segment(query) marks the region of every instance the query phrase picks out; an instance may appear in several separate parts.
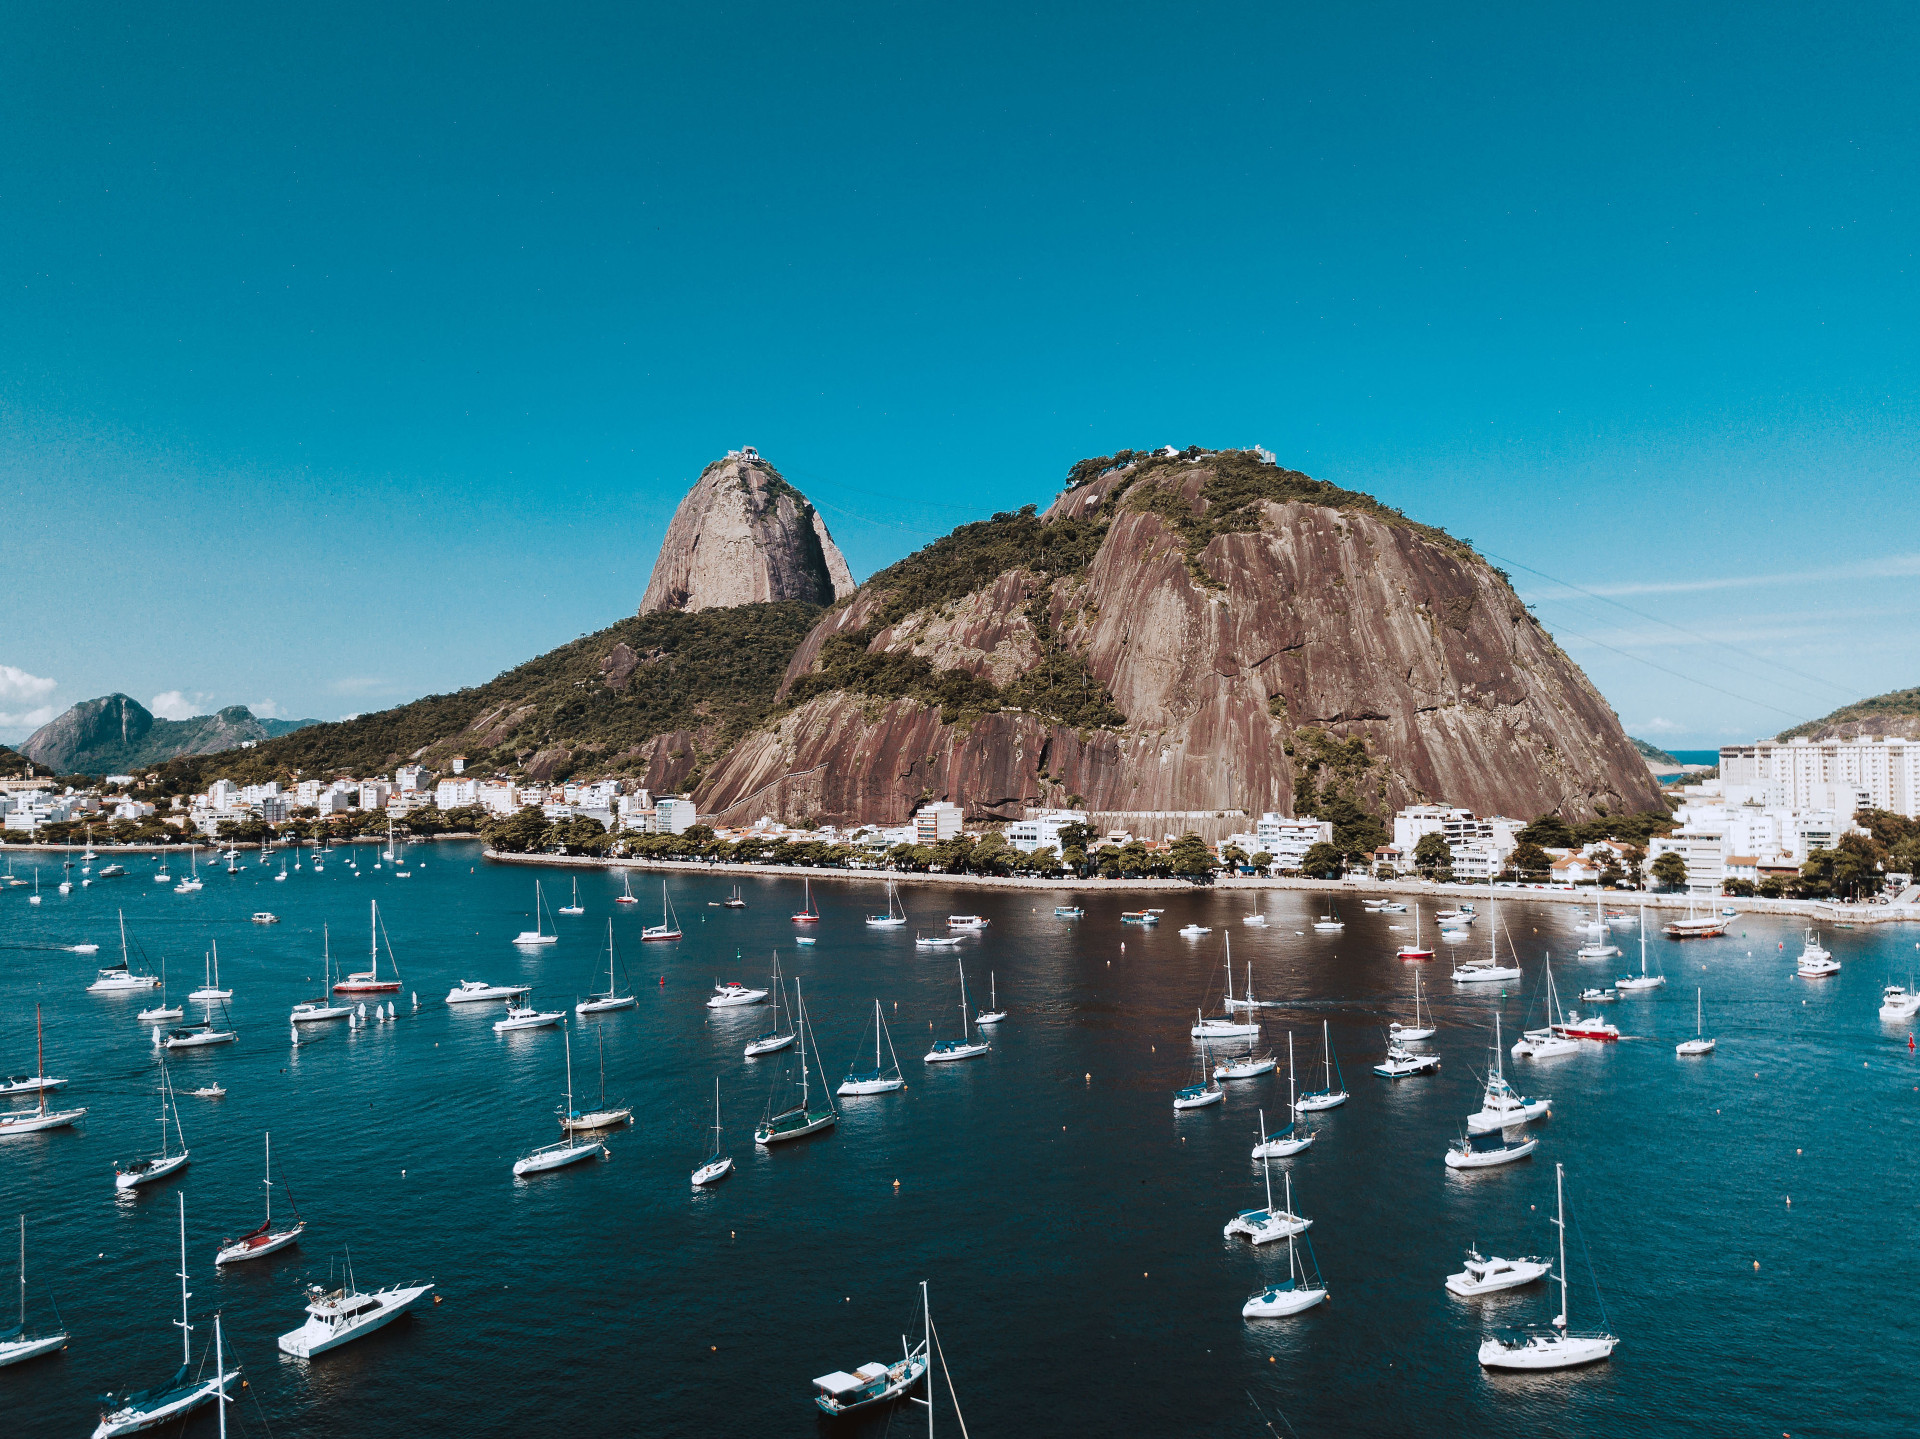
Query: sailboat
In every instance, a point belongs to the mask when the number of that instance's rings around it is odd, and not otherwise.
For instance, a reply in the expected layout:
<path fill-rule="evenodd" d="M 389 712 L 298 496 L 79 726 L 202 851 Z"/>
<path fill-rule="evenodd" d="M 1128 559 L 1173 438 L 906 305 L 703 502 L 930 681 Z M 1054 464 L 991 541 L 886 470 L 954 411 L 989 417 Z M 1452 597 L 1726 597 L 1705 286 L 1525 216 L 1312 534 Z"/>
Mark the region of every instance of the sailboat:
<path fill-rule="evenodd" d="M 1336 903 L 1330 900 L 1328 913 L 1317 918 L 1311 926 L 1317 932 L 1338 932 L 1344 930 L 1344 923 L 1339 917 Z"/>
<path fill-rule="evenodd" d="M 1291 1212 L 1289 1191 L 1289 1206 L 1277 1209 L 1272 1205 L 1270 1161 L 1263 1159 L 1263 1173 L 1265 1181 L 1266 1207 L 1239 1212 L 1224 1226 L 1223 1237 L 1231 1237 L 1237 1234 L 1246 1236 L 1256 1246 L 1286 1238 L 1305 1231 L 1314 1222 Z"/>
<path fill-rule="evenodd" d="M 191 1342 L 192 1327 L 188 1311 L 187 1267 L 184 1219 L 184 1194 L 179 1197 L 181 1317 L 176 1326 L 182 1330 L 183 1358 L 181 1366 L 166 1382 L 116 1400 L 113 1394 L 102 1395 L 103 1409 L 99 1423 L 90 1439 L 111 1439 L 157 1427 L 218 1397 L 225 1401 L 229 1384 L 240 1375 L 237 1368 L 228 1372 L 216 1345 L 214 1372 L 210 1378 L 188 1378 L 192 1363 Z"/>
<path fill-rule="evenodd" d="M 1314 1142 L 1315 1136 L 1311 1131 L 1299 1131 L 1296 1123 L 1291 1120 L 1286 1127 L 1269 1136 L 1264 1129 L 1264 1109 L 1260 1113 L 1260 1142 L 1252 1152 L 1252 1158 L 1286 1157 L 1304 1150 Z M 1294 1063 L 1293 1039 L 1289 1032 L 1289 1116 L 1295 1113 L 1296 1093 Z"/>
<path fill-rule="evenodd" d="M 804 891 L 804 901 L 802 911 L 795 913 L 790 917 L 794 923 L 810 923 L 817 922 L 820 917 L 816 907 L 811 897 L 810 884 L 810 879 L 803 879 Z"/>
<path fill-rule="evenodd" d="M 1596 898 L 1596 916 L 1587 926 L 1590 932 L 1597 932 L 1598 938 L 1579 947 L 1575 953 L 1580 960 L 1601 960 L 1619 957 L 1622 952 L 1611 940 L 1602 902 Z"/>
<path fill-rule="evenodd" d="M 532 931 L 520 931 L 511 942 L 517 946 L 542 946 L 557 943 L 557 933 L 547 933 L 544 928 L 544 914 L 545 908 L 542 882 L 536 881 L 536 928 Z"/>
<path fill-rule="evenodd" d="M 1402 945 L 1397 952 L 1397 957 L 1404 961 L 1422 961 L 1434 959 L 1434 951 L 1422 943 L 1421 937 L 1422 917 L 1421 907 L 1417 903 L 1415 907 L 1416 923 L 1416 936 L 1411 944 Z"/>
<path fill-rule="evenodd" d="M 1420 972 L 1415 970 L 1415 993 L 1414 1015 L 1412 1025 L 1403 1025 L 1396 1021 L 1389 1024 L 1389 1035 L 1394 1042 L 1410 1042 L 1430 1039 L 1438 1031 L 1430 1012 L 1423 1019 L 1421 1008 Z"/>
<path fill-rule="evenodd" d="M 115 1179 L 116 1191 L 124 1192 L 159 1180 L 178 1171 L 189 1162 L 189 1152 L 185 1144 L 169 1074 L 163 1061 L 161 1073 L 161 1113 L 159 1118 L 162 1134 L 162 1145 L 159 1155 L 131 1163 L 124 1170 L 116 1166 Z M 167 1145 L 166 1130 L 170 1109 L 175 1134 L 180 1146 L 177 1154 Z"/>
<path fill-rule="evenodd" d="M 1615 978 L 1614 989 L 1619 992 L 1630 992 L 1663 987 L 1666 982 L 1664 975 L 1659 974 L 1651 975 L 1647 974 L 1646 929 L 1643 911 L 1640 929 L 1640 971 L 1637 976 L 1631 974 Z"/>
<path fill-rule="evenodd" d="M 1464 962 L 1453 970 L 1451 976 L 1455 982 L 1465 983 L 1505 982 L 1522 978 L 1522 969 L 1516 964 L 1502 965 L 1498 959 L 1497 944 L 1499 929 L 1497 903 L 1490 898 L 1489 927 L 1489 954 L 1485 960 Z"/>
<path fill-rule="evenodd" d="M 622 871 L 623 889 L 621 894 L 615 897 L 614 903 L 621 905 L 630 905 L 637 904 L 639 900 L 631 893 L 630 878 L 630 871 Z"/>
<path fill-rule="evenodd" d="M 1233 1012 L 1236 1006 L 1231 987 L 1230 934 L 1225 937 L 1225 957 L 1223 961 L 1226 977 L 1226 991 L 1223 1003 L 1224 1018 L 1198 1017 L 1190 1032 L 1192 1037 L 1198 1039 L 1243 1038 L 1253 1039 L 1260 1035 L 1260 1025 L 1236 1018 Z"/>
<path fill-rule="evenodd" d="M 998 1024 L 1006 1019 L 1006 1012 L 997 1008 L 997 989 L 995 972 L 990 971 L 990 1002 L 986 1008 L 976 1013 L 974 1021 L 977 1027 Z"/>
<path fill-rule="evenodd" d="M 889 880 L 886 887 L 888 902 L 888 912 L 883 915 L 867 915 L 866 924 L 871 927 L 882 928 L 895 928 L 904 927 L 907 922 L 907 918 L 898 900 L 895 882 Z"/>
<path fill-rule="evenodd" d="M 960 994 L 960 1006 L 963 1022 L 963 1035 L 958 1039 L 938 1039 L 924 1057 L 926 1063 L 937 1063 L 969 1059 L 988 1052 L 992 1046 L 984 1036 L 974 1037 L 970 1028 L 964 973 L 964 962 L 958 964 Z"/>
<path fill-rule="evenodd" d="M 572 882 L 572 899 L 569 905 L 560 907 L 556 913 L 571 915 L 580 915 L 584 913 L 584 908 L 580 903 L 578 897 L 578 882 L 576 876 Z"/>
<path fill-rule="evenodd" d="M 154 883 L 171 884 L 171 879 L 168 867 L 168 860 L 163 851 L 158 857 L 158 867 L 151 877 Z"/>
<path fill-rule="evenodd" d="M 386 847 L 381 853 L 381 857 L 390 864 L 397 862 L 397 854 L 395 846 L 395 835 L 393 822 L 390 818 L 387 829 Z"/>
<path fill-rule="evenodd" d="M 1176 1091 L 1173 1100 L 1174 1111 L 1181 1111 L 1210 1106 L 1223 1101 L 1225 1092 L 1214 1073 L 1207 1042 L 1202 1040 L 1196 1071 L 1197 1083 L 1191 1083 Z"/>
<path fill-rule="evenodd" d="M 352 1007 L 332 1003 L 331 981 L 330 940 L 328 926 L 323 923 L 323 981 L 321 995 L 296 1003 L 290 1013 L 290 1020 L 293 1025 L 334 1020 L 349 1017 Z"/>
<path fill-rule="evenodd" d="M 600 1098 L 597 1108 L 583 1112 L 570 1109 L 561 1113 L 561 1128 L 567 1131 L 582 1131 L 604 1129 L 632 1123 L 632 1108 L 615 1102 L 609 1103 L 606 1094 L 604 1052 L 604 1032 L 598 1034 L 599 1042 Z"/>
<path fill-rule="evenodd" d="M 380 926 L 377 909 L 377 901 L 371 901 L 370 932 L 370 971 L 353 973 L 333 985 L 333 993 L 362 993 L 397 992 L 401 986 L 389 939 L 388 946 L 389 963 L 395 972 L 393 979 L 382 979 L 378 970 Z"/>
<path fill-rule="evenodd" d="M 511 1169 L 515 1177 L 565 1167 L 597 1156 L 605 1157 L 608 1151 L 600 1140 L 578 1141 L 569 1136 L 539 1147 L 515 1161 Z M 562 1028 L 566 1042 L 566 1062 L 567 1096 L 564 1114 L 570 1115 L 573 1110 L 570 1053 L 570 1032 Z"/>
<path fill-rule="evenodd" d="M 691 1173 L 691 1185 L 698 1188 L 716 1183 L 732 1172 L 734 1165 L 732 1158 L 721 1152 L 721 1122 L 719 1092 L 719 1077 L 715 1078 L 715 1123 L 713 1127 L 714 1142 L 710 1157 Z"/>
<path fill-rule="evenodd" d="M 266 1190 L 265 1217 L 259 1226 L 234 1240 L 226 1241 L 215 1255 L 216 1266 L 259 1258 L 296 1243 L 306 1227 L 295 1204 L 295 1222 L 291 1227 L 275 1231 L 272 1222 L 271 1207 L 270 1132 L 264 1136 L 266 1158 L 263 1184 Z"/>
<path fill-rule="evenodd" d="M 170 1005 L 167 993 L 166 964 L 163 956 L 161 983 L 163 993 L 162 1002 L 159 1006 L 149 1007 L 138 1012 L 137 1020 L 148 1023 L 183 1019 L 184 1013 L 182 1007 Z"/>
<path fill-rule="evenodd" d="M 198 891 L 204 888 L 204 882 L 199 879 L 197 872 L 197 846 L 190 846 L 190 875 L 182 880 L 175 888 L 175 893 L 189 893 Z"/>
<path fill-rule="evenodd" d="M 0 1114 L 0 1138 L 69 1126 L 88 1112 L 85 1107 L 63 1110 L 48 1110 L 46 1097 L 49 1090 L 67 1084 L 66 1079 L 49 1079 L 45 1076 L 44 1053 L 40 1005 L 36 1004 L 36 1075 L 29 1077 L 16 1077 L 8 1086 L 15 1091 L 23 1091 L 31 1087 L 37 1095 L 37 1109 Z"/>
<path fill-rule="evenodd" d="M 833 1126 L 837 1121 L 837 1112 L 830 1100 L 822 1110 L 811 1109 L 808 1049 L 810 1037 L 799 982 L 796 978 L 796 1027 L 800 1065 L 800 1097 L 798 1103 L 778 1113 L 773 1113 L 771 1097 L 767 1112 L 754 1134 L 756 1144 L 763 1147 L 793 1140 Z M 818 1056 L 817 1042 L 813 1045 L 816 1064 Z"/>
<path fill-rule="evenodd" d="M 873 1067 L 869 1070 L 859 1070 L 851 1067 L 836 1092 L 840 1095 L 867 1095 L 896 1091 L 906 1087 L 881 1009 L 880 1001 L 876 998 L 874 1008 L 874 1052 Z M 883 1067 L 881 1049 L 883 1037 L 892 1063 Z"/>
<path fill-rule="evenodd" d="M 221 1025 L 215 1025 L 211 1002 L 200 1020 L 179 1025 L 163 1033 L 161 1027 L 156 1025 L 152 1030 L 154 1046 L 164 1049 L 193 1048 L 237 1042 L 237 1031 L 227 1027 L 231 1021 L 222 1005 Z"/>
<path fill-rule="evenodd" d="M 1248 1298 L 1242 1308 L 1243 1317 L 1252 1318 L 1284 1317 L 1317 1305 L 1328 1297 L 1328 1290 L 1316 1271 L 1312 1282 L 1307 1279 L 1304 1268 L 1297 1264 L 1294 1233 L 1286 1236 L 1288 1247 L 1289 1274 L 1287 1279 L 1268 1286 Z M 1290 1172 L 1286 1177 L 1286 1211 L 1291 1212 Z M 1308 1239 L 1308 1252 L 1312 1254 L 1311 1241 Z"/>
<path fill-rule="evenodd" d="M 1546 1117 L 1550 1114 L 1551 1100 L 1547 1098 L 1534 1099 L 1520 1094 L 1505 1080 L 1501 1060 L 1500 1017 L 1496 1010 L 1495 1037 L 1492 1052 L 1492 1066 L 1485 1085 L 1482 1108 L 1468 1116 L 1466 1122 L 1469 1133 L 1478 1134 L 1507 1129 Z"/>
<path fill-rule="evenodd" d="M 1246 964 L 1246 979 L 1243 996 L 1236 998 L 1229 994 L 1226 1002 L 1228 1009 L 1253 1009 L 1265 1007 L 1281 1007 L 1281 1001 L 1258 1001 L 1253 994 L 1251 963 Z"/>
<path fill-rule="evenodd" d="M 903 1335 L 903 1359 L 889 1364 L 872 1362 L 858 1366 L 853 1372 L 836 1371 L 814 1379 L 816 1405 L 828 1418 L 835 1418 L 897 1399 L 919 1384 L 928 1372 L 935 1340 L 927 1299 L 927 1283 L 922 1280 L 924 1339 L 917 1345 L 909 1347 Z M 914 1399 L 928 1409 L 929 1439 L 933 1431 L 933 1388 L 929 1386 L 927 1399 Z"/>
<path fill-rule="evenodd" d="M 232 990 L 220 987 L 218 976 L 217 940 L 212 942 L 211 951 L 202 958 L 206 966 L 206 975 L 203 986 L 191 992 L 188 997 L 192 1001 L 209 1002 L 226 1000 L 232 998 Z"/>
<path fill-rule="evenodd" d="M 1716 1045 L 1716 1039 L 1704 1037 L 1703 1024 L 1703 1002 L 1702 991 L 1697 987 L 1696 994 L 1696 1034 L 1694 1038 L 1682 1041 L 1676 1047 L 1676 1053 L 1681 1056 L 1694 1056 L 1712 1053 Z"/>
<path fill-rule="evenodd" d="M 576 1013 L 583 1014 L 603 1012 L 633 1007 L 636 1003 L 636 997 L 632 993 L 622 994 L 616 982 L 615 973 L 617 950 L 614 940 L 612 922 L 608 920 L 608 988 L 604 991 L 596 991 L 576 1004 Z"/>
<path fill-rule="evenodd" d="M 1544 962 L 1546 1026 L 1525 1031 L 1511 1048 L 1512 1057 L 1550 1058 L 1579 1051 L 1578 1039 L 1592 1036 L 1603 1022 L 1581 1018 L 1577 1013 L 1567 1016 L 1560 1013 L 1555 980 L 1549 956 Z"/>
<path fill-rule="evenodd" d="M 1272 1072 L 1277 1066 L 1277 1057 L 1271 1050 L 1259 1051 L 1250 1041 L 1248 1047 L 1242 1054 L 1225 1057 L 1213 1066 L 1213 1076 L 1217 1079 L 1248 1079 Z"/>
<path fill-rule="evenodd" d="M 91 993 L 106 994 L 142 991 L 161 986 L 163 981 L 156 976 L 132 974 L 129 966 L 128 949 L 123 910 L 118 914 L 122 955 L 118 965 L 99 969 L 96 980 L 86 988 Z"/>
<path fill-rule="evenodd" d="M 795 1042 L 795 1029 L 789 1012 L 786 1022 L 782 1022 L 781 1012 L 785 1004 L 785 993 L 778 967 L 777 953 L 773 958 L 773 966 L 770 989 L 774 997 L 774 1021 L 772 1027 L 748 1043 L 744 1049 L 744 1057 L 750 1058 L 783 1050 Z"/>
<path fill-rule="evenodd" d="M 682 932 L 668 896 L 666 882 L 662 880 L 663 919 L 658 926 L 647 926 L 643 928 L 641 937 L 644 942 L 671 941 L 682 939 Z"/>
<path fill-rule="evenodd" d="M 730 896 L 721 902 L 722 907 L 737 909 L 746 907 L 746 903 L 740 893 L 740 888 L 736 883 Z"/>
<path fill-rule="evenodd" d="M 1323 1020 L 1323 1053 L 1326 1075 L 1325 1088 L 1301 1094 L 1294 1103 L 1295 1112 L 1300 1113 L 1329 1109 L 1346 1103 L 1348 1098 L 1343 1079 L 1336 1085 L 1337 1059 L 1331 1054 L 1330 1029 L 1327 1021 Z"/>
<path fill-rule="evenodd" d="M 0 1330 L 0 1368 L 51 1352 L 64 1346 L 70 1335 L 62 1326 L 51 1332 L 29 1333 L 26 1327 L 27 1309 L 26 1252 L 26 1215 L 20 1215 L 20 1253 L 19 1268 L 20 1306 L 18 1323 L 11 1330 Z"/>
<path fill-rule="evenodd" d="M 1521 1370 L 1553 1370 L 1591 1363 L 1608 1358 L 1620 1341 L 1606 1331 L 1583 1333 L 1568 1329 L 1569 1306 L 1565 1236 L 1564 1165 L 1556 1164 L 1557 1218 L 1553 1221 L 1559 1231 L 1559 1276 L 1561 1291 L 1560 1311 L 1549 1325 L 1502 1329 L 1482 1342 L 1478 1355 L 1479 1363 L 1484 1367 Z"/>
<path fill-rule="evenodd" d="M 1663 931 L 1668 938 L 1679 939 L 1716 937 L 1723 935 L 1726 927 L 1724 917 L 1714 915 L 1709 905 L 1704 913 L 1696 913 L 1695 900 L 1689 895 L 1687 916 L 1672 921 L 1664 926 Z M 1644 906 L 1641 913 L 1641 926 L 1644 932 Z"/>

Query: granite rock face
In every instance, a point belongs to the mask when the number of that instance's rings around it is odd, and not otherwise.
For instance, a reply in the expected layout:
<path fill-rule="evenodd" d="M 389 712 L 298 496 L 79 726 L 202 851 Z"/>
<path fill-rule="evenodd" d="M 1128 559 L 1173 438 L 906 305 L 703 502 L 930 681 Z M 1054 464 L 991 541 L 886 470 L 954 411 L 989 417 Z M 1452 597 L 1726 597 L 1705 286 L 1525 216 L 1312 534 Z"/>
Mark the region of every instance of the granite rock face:
<path fill-rule="evenodd" d="M 1110 695 L 1125 723 L 1078 728 L 1014 706 L 943 720 L 942 711 L 918 699 L 841 690 L 812 697 L 737 744 L 708 771 L 697 795 L 701 812 L 730 823 L 770 814 L 789 820 L 902 822 L 920 799 L 951 799 L 975 818 L 1017 818 L 1024 807 L 1082 802 L 1097 814 L 1131 816 L 1134 833 L 1229 833 L 1266 809 L 1292 813 L 1302 784 L 1339 775 L 1346 790 L 1380 816 L 1408 803 L 1445 802 L 1485 815 L 1529 817 L 1555 809 L 1571 818 L 1660 806 L 1659 789 L 1603 698 L 1525 609 L 1504 579 L 1466 546 L 1357 495 L 1340 504 L 1264 499 L 1245 483 L 1246 456 L 1190 452 L 1121 466 L 1063 493 L 1042 518 L 1048 527 L 1105 525 L 1089 560 L 1051 569 L 1023 565 L 901 615 L 886 571 L 823 617 L 793 659 L 787 685 L 818 669 L 829 637 L 869 634 L 868 652 L 921 655 L 938 670 L 962 669 L 1005 689 L 1049 643 L 1071 652 Z M 1315 482 L 1275 469 L 1305 494 Z"/>
<path fill-rule="evenodd" d="M 641 616 L 661 610 L 694 611 L 760 602 L 796 600 L 824 605 L 851 594 L 855 588 L 848 566 L 814 507 L 750 448 L 710 465 L 677 508 L 639 608 Z"/>
<path fill-rule="evenodd" d="M 313 720 L 293 721 L 260 720 L 244 706 L 231 706 L 212 714 L 177 721 L 160 719 L 125 694 L 115 694 L 78 703 L 31 735 L 19 750 L 42 768 L 60 774 L 80 773 L 97 774 L 150 767 L 182 754 L 210 754 L 236 748 L 246 742 L 258 742 L 319 723 Z"/>

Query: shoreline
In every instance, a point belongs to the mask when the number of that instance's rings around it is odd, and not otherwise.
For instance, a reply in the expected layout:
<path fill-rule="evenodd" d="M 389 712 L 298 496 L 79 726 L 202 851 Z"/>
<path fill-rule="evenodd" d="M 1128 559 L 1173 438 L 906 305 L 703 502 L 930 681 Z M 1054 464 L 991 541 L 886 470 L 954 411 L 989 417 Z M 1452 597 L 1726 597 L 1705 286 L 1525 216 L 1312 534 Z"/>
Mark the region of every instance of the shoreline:
<path fill-rule="evenodd" d="M 887 883 L 1054 892 L 1063 895 L 1245 891 L 1297 891 L 1339 895 L 1396 896 L 1437 900 L 1487 900 L 1489 887 L 1399 879 L 1347 878 L 1329 881 L 1246 876 L 1218 877 L 1212 886 L 1196 886 L 1180 879 L 1048 879 L 1031 876 L 972 876 L 885 870 L 850 870 L 804 866 L 511 853 L 482 848 L 484 858 L 498 863 L 632 871 L 815 879 L 874 885 Z M 1790 915 L 1850 924 L 1920 922 L 1920 906 L 1849 904 L 1820 900 L 1712 898 L 1710 908 L 1735 907 L 1743 914 Z M 1578 891 L 1524 888 L 1495 891 L 1495 898 L 1521 898 L 1586 907 L 1602 899 L 1611 907 L 1685 911 L 1701 897 L 1633 891 Z"/>

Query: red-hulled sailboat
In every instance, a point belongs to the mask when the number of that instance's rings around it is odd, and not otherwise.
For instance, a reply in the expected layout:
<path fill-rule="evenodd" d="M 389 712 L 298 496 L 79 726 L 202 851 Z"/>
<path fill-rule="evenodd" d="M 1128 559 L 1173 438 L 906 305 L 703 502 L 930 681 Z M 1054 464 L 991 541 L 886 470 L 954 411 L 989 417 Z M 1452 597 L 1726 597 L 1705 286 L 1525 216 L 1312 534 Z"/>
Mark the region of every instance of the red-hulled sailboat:
<path fill-rule="evenodd" d="M 295 1222 L 292 1227 L 276 1231 L 273 1227 L 271 1212 L 270 1133 L 266 1138 L 266 1217 L 261 1225 L 237 1239 L 227 1241 L 217 1253 L 215 1263 L 221 1265 L 258 1258 L 294 1244 L 303 1232 L 305 1225 L 295 1205 Z"/>
<path fill-rule="evenodd" d="M 377 901 L 372 901 L 370 929 L 371 958 L 369 971 L 350 974 L 332 985 L 334 993 L 374 993 L 399 991 L 403 985 L 397 975 L 397 965 L 393 959 L 389 940 L 388 947 L 390 967 L 395 971 L 392 979 L 381 979 L 378 970 L 378 959 L 381 928 L 378 918 Z"/>

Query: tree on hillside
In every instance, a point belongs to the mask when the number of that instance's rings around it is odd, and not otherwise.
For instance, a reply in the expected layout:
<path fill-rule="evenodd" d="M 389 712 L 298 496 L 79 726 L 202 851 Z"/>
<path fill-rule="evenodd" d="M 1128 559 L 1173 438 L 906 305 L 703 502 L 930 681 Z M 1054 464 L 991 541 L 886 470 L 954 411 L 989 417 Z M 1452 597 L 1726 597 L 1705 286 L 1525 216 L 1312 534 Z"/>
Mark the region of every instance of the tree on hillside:
<path fill-rule="evenodd" d="M 1688 872 L 1684 859 L 1675 852 L 1665 851 L 1654 860 L 1651 867 L 1651 875 L 1656 882 L 1670 890 L 1680 889 L 1687 884 Z"/>
<path fill-rule="evenodd" d="M 1171 873 L 1191 878 L 1211 878 L 1216 866 L 1212 851 L 1196 833 L 1188 832 L 1170 846 L 1167 852 L 1167 862 Z"/>
<path fill-rule="evenodd" d="M 1341 853 L 1335 845 L 1323 841 L 1315 844 L 1308 849 L 1302 860 L 1301 871 L 1311 878 L 1328 879 L 1340 878 L 1344 871 L 1344 865 Z"/>
<path fill-rule="evenodd" d="M 1414 854 L 1415 867 L 1423 874 L 1429 877 L 1438 870 L 1451 867 L 1451 852 L 1444 836 L 1437 831 L 1422 836 L 1415 847 Z"/>

